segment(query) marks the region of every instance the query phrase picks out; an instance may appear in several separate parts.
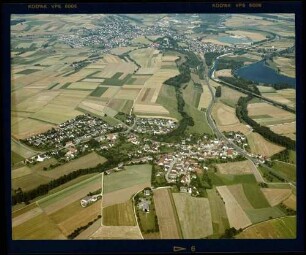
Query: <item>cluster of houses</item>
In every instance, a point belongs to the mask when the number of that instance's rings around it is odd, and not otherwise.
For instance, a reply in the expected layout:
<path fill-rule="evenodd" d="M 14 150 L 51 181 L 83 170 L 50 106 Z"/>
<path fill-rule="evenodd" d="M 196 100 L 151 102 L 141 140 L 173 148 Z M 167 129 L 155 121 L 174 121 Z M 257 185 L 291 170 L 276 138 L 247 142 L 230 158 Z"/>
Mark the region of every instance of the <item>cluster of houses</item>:
<path fill-rule="evenodd" d="M 101 119 L 87 114 L 83 114 L 85 115 L 80 115 L 61 124 L 56 127 L 49 130 L 43 133 L 32 136 L 23 141 L 30 146 L 36 147 L 40 149 L 51 148 L 61 148 L 69 141 L 73 142 L 73 144 L 80 144 L 78 143 L 89 141 L 91 138 L 99 136 L 115 131 L 122 130 L 123 126 L 119 124 L 115 126 L 112 126 L 108 124 Z"/>
<path fill-rule="evenodd" d="M 177 123 L 173 120 L 169 119 L 157 118 L 137 118 L 136 121 L 136 126 L 135 126 L 133 131 L 137 133 L 141 133 L 158 134 L 165 134 L 170 132 L 177 127 Z"/>

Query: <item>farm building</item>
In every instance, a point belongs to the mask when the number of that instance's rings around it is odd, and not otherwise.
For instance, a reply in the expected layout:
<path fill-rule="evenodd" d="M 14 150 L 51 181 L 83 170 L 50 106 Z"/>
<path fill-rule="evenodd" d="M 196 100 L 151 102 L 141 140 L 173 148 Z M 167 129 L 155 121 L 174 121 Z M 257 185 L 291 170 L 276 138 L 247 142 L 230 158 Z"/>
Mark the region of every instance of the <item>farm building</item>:
<path fill-rule="evenodd" d="M 82 207 L 86 207 L 92 203 L 93 203 L 102 198 L 102 196 L 100 195 L 95 195 L 93 196 L 87 196 L 83 198 L 80 202 Z"/>

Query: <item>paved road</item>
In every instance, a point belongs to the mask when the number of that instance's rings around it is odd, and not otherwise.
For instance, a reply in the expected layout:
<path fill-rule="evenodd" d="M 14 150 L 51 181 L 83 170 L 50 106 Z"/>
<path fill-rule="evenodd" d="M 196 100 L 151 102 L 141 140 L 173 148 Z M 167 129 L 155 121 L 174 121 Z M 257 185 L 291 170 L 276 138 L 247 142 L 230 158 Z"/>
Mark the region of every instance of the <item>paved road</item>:
<path fill-rule="evenodd" d="M 166 180 L 168 183 L 171 182 L 171 181 L 168 176 L 169 176 L 170 173 L 174 165 L 177 161 L 177 158 L 175 157 L 170 164 L 170 166 L 166 174 L 165 175 Z"/>

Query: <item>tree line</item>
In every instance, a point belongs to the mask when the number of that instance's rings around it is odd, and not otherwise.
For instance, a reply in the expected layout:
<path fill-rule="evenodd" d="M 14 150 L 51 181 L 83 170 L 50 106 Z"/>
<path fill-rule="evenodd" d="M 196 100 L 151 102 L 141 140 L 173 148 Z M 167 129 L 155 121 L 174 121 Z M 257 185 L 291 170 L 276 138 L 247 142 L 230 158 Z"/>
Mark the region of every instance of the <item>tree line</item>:
<path fill-rule="evenodd" d="M 24 191 L 20 188 L 14 190 L 12 197 L 12 205 L 16 205 L 16 204 L 24 202 L 24 203 L 29 204 L 31 200 L 35 199 L 35 198 L 46 194 L 51 190 L 68 182 L 74 179 L 83 175 L 85 175 L 93 173 L 100 173 L 105 171 L 116 166 L 117 166 L 118 162 L 107 161 L 103 164 L 99 164 L 95 167 L 91 168 L 80 169 L 64 175 L 45 184 L 42 184 L 35 188 L 28 191 Z"/>
<path fill-rule="evenodd" d="M 250 95 L 246 96 L 248 97 L 240 97 L 237 103 L 236 112 L 236 114 L 240 121 L 244 121 L 245 122 L 249 125 L 253 127 L 254 131 L 260 134 L 271 142 L 284 146 L 289 149 L 295 150 L 296 144 L 296 142 L 285 136 L 280 135 L 275 133 L 269 128 L 261 125 L 248 116 L 248 112 L 247 108 L 248 102 L 254 97 Z"/>

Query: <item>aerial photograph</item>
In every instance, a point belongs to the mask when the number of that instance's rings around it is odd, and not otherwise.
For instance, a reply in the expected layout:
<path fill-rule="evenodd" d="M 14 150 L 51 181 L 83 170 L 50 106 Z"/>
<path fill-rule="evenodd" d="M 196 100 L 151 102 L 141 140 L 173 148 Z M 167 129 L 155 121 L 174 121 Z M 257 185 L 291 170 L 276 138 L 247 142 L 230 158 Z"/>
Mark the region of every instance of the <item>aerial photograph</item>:
<path fill-rule="evenodd" d="M 11 64 L 11 221 L 12 240 L 53 240 L 200 239 L 296 239 L 296 200 L 296 80 L 295 15 L 290 13 L 216 14 L 199 13 L 179 14 L 12 14 L 10 22 Z"/>

